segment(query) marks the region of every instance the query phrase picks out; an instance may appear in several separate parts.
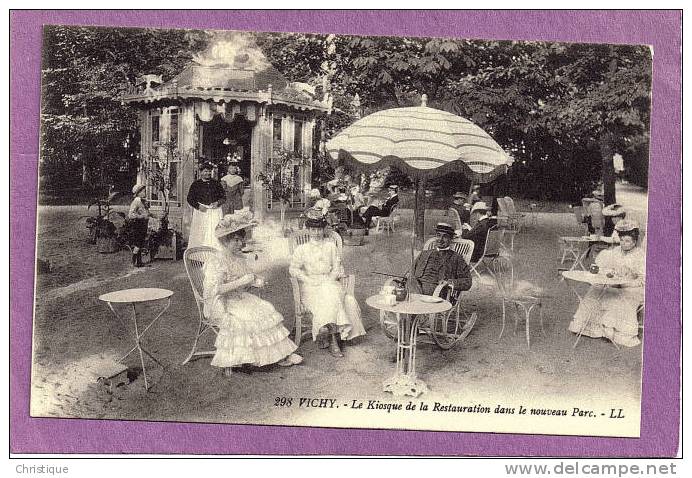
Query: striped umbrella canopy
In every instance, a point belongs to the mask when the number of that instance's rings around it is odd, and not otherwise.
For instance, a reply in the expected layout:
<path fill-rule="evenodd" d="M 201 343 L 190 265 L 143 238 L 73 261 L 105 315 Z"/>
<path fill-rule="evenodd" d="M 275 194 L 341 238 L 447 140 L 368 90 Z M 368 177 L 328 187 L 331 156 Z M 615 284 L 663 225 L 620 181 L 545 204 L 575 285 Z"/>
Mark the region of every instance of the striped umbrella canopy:
<path fill-rule="evenodd" d="M 360 167 L 376 170 L 393 164 L 413 178 L 428 178 L 445 174 L 454 171 L 462 172 L 474 183 L 489 182 L 506 172 L 511 160 L 498 143 L 483 130 L 472 122 L 454 114 L 426 106 L 425 94 L 421 106 L 389 109 L 371 114 L 357 121 L 326 143 L 326 149 L 333 159 L 354 163 Z"/>

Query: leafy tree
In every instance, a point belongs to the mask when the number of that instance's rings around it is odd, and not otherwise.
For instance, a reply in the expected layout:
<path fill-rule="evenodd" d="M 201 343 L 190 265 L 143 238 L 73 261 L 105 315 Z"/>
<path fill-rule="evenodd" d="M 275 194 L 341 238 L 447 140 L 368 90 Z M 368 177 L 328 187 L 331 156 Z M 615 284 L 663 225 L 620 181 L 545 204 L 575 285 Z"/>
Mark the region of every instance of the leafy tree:
<path fill-rule="evenodd" d="M 80 27 L 68 26 L 46 26 L 44 30 L 43 46 L 42 87 L 41 175 L 44 188 L 66 188 L 79 186 L 102 187 L 115 180 L 122 169 L 133 174 L 138 146 L 138 125 L 135 109 L 121 103 L 119 98 L 140 74 L 159 74 L 168 79 L 181 70 L 197 51 L 204 47 L 209 35 L 199 31 Z"/>

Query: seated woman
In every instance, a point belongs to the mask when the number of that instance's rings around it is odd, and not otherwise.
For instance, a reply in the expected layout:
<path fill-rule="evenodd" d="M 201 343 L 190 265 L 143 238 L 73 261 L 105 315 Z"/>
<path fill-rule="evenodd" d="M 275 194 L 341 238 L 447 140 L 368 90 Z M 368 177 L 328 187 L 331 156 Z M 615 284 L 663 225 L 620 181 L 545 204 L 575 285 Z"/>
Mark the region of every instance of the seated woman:
<path fill-rule="evenodd" d="M 324 218 L 312 216 L 307 219 L 306 226 L 310 236 L 309 243 L 300 245 L 295 249 L 289 270 L 290 274 L 301 282 L 302 302 L 312 314 L 312 330 L 313 340 L 319 339 L 319 348 L 329 348 L 329 352 L 336 357 L 344 357 L 339 344 L 339 340 L 349 340 L 365 334 L 361 319 L 360 309 L 354 297 L 346 293 L 339 281 L 345 274 L 336 246 L 333 241 L 325 238 L 326 222 Z"/>
<path fill-rule="evenodd" d="M 206 261 L 203 271 L 204 277 L 203 286 L 205 303 L 204 314 L 220 328 L 215 342 L 216 352 L 210 364 L 224 368 L 224 374 L 230 377 L 233 367 L 244 365 L 262 366 L 278 362 L 282 367 L 302 363 L 302 357 L 293 353 L 297 347 L 288 337 L 289 332 L 283 325 L 283 316 L 269 303 L 246 291 L 250 287 L 264 287 L 264 280 L 254 275 L 249 269 L 244 255 L 241 251 L 245 244 L 245 234 L 247 229 L 255 225 L 251 220 L 251 214 L 235 214 L 224 216 L 215 229 L 215 236 L 223 246 L 222 250 L 217 251 Z"/>
<path fill-rule="evenodd" d="M 609 287 L 604 290 L 600 288 L 592 287 L 582 301 L 569 327 L 570 332 L 578 333 L 583 329 L 582 334 L 592 337 L 605 337 L 617 344 L 631 347 L 639 344 L 638 331 L 637 310 L 644 300 L 645 253 L 638 243 L 639 235 L 638 223 L 621 219 L 615 226 L 620 238 L 620 246 L 602 251 L 595 260 L 601 272 L 611 272 L 617 277 L 629 280 L 628 284 L 621 287 Z"/>

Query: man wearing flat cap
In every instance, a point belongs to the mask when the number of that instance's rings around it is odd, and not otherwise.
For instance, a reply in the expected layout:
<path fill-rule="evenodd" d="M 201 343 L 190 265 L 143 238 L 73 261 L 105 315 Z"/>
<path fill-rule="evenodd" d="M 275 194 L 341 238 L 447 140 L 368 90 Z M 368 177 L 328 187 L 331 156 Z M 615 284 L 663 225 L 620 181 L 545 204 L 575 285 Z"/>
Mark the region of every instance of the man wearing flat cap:
<path fill-rule="evenodd" d="M 436 287 L 441 283 L 450 284 L 456 291 L 469 290 L 472 284 L 471 272 L 463 257 L 449 248 L 455 233 L 453 227 L 445 223 L 438 223 L 435 229 L 437 240 L 435 248 L 422 251 L 414 263 L 413 274 L 409 281 L 409 292 L 420 293 L 427 295 L 432 295 Z"/>

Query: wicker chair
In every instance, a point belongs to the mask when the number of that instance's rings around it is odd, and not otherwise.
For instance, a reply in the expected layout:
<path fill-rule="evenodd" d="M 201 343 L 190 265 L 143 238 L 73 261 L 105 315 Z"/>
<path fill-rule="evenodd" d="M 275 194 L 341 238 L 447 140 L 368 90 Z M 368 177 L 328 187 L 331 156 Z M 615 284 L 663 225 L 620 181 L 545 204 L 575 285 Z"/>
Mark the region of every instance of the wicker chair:
<path fill-rule="evenodd" d="M 217 327 L 207 319 L 204 314 L 203 283 L 204 280 L 203 269 L 205 263 L 210 257 L 214 253 L 215 249 L 208 246 L 200 246 L 188 249 L 184 252 L 183 259 L 187 275 L 191 285 L 196 304 L 198 309 L 199 319 L 198 329 L 194 341 L 191 352 L 182 363 L 184 365 L 197 356 L 213 355 L 215 350 L 197 351 L 198 342 L 200 338 L 206 331 L 210 330 L 217 334 Z"/>
<path fill-rule="evenodd" d="M 311 333 L 311 327 L 308 321 L 311 317 L 311 313 L 302 302 L 301 285 L 298 279 L 289 275 L 294 301 L 294 311 L 295 315 L 294 332 L 294 343 L 299 346 L 303 336 Z M 289 239 L 289 246 L 291 257 L 298 246 L 309 242 L 309 235 L 307 230 L 300 230 L 291 235 Z M 355 275 L 349 275 L 341 280 L 342 286 L 346 292 L 354 296 L 355 284 Z M 329 231 L 330 238 L 335 242 L 339 257 L 342 258 L 343 242 L 341 236 L 333 231 Z"/>
<path fill-rule="evenodd" d="M 451 302 L 453 306 L 449 311 L 443 313 L 430 315 L 419 324 L 419 333 L 432 339 L 432 342 L 444 350 L 450 349 L 465 338 L 466 338 L 474 326 L 478 317 L 476 311 L 469 316 L 462 310 L 460 298 L 461 291 L 438 285 L 432 295 L 443 298 Z M 380 311 L 380 325 L 386 336 L 393 340 L 397 340 L 397 322 L 395 314 L 385 311 Z M 463 257 L 467 264 L 470 262 L 474 247 L 473 241 L 462 239 L 456 239 L 450 244 L 450 248 Z M 424 245 L 424 250 L 431 250 L 434 246 L 437 238 L 431 238 Z M 393 285 L 393 278 L 385 282 L 384 286 Z"/>

